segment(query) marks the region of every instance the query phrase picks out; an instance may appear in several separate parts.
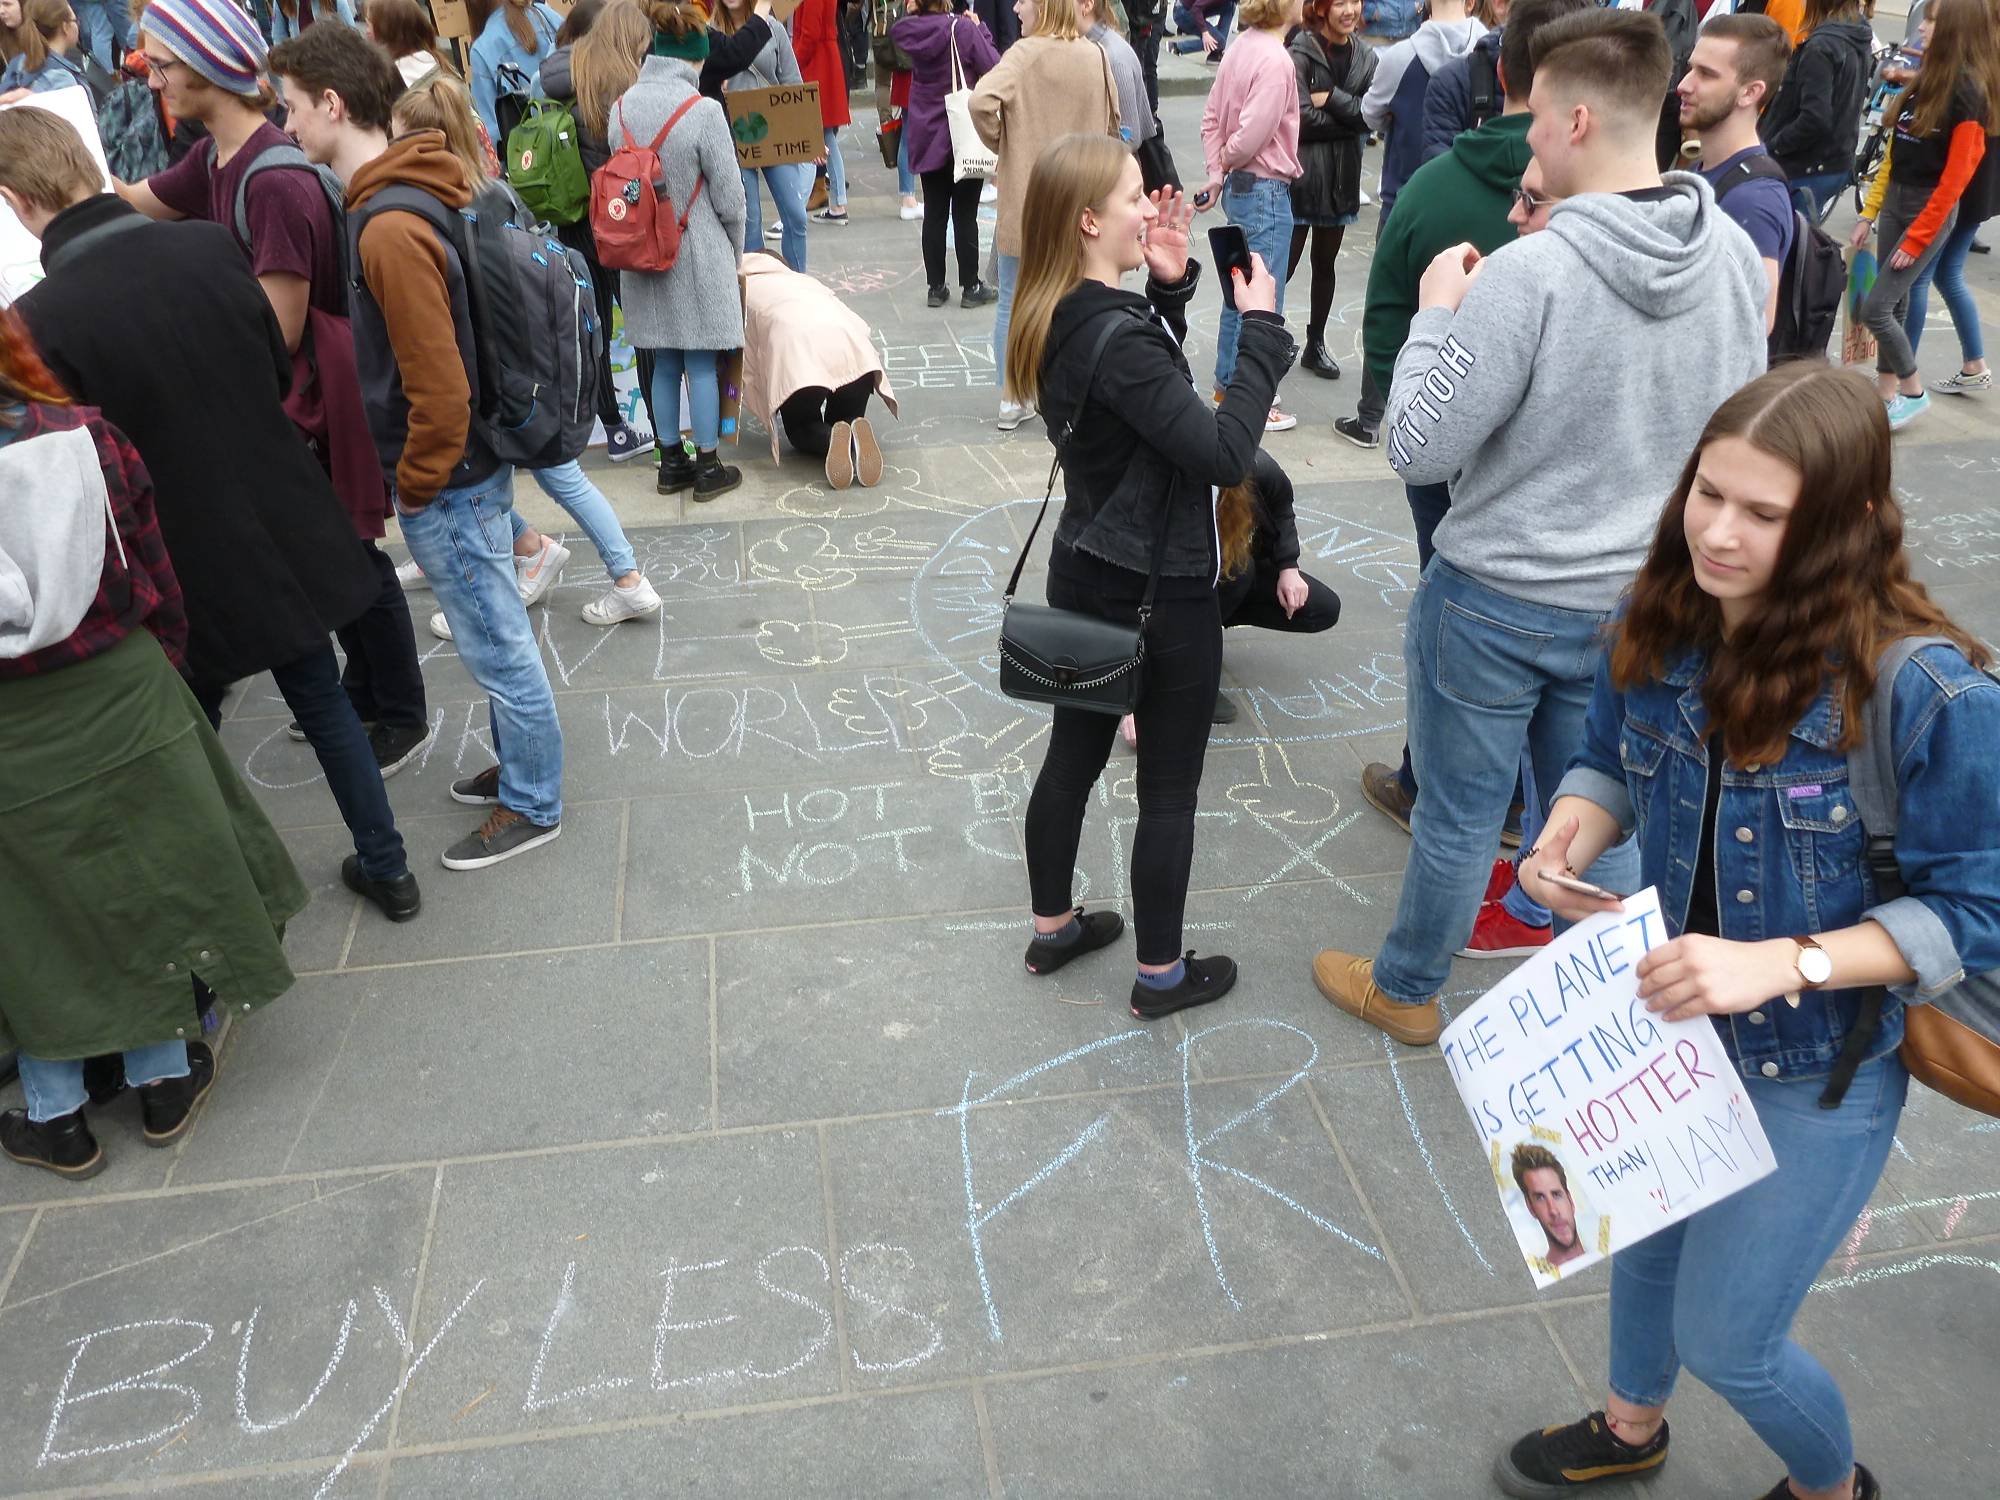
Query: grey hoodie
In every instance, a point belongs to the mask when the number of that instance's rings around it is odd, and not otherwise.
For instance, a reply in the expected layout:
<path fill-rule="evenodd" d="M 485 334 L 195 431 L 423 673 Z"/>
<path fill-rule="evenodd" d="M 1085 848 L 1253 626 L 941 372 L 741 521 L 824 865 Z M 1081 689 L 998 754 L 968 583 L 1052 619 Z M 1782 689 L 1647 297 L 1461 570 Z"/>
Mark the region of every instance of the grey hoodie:
<path fill-rule="evenodd" d="M 1706 421 L 1723 400 L 1766 368 L 1764 270 L 1749 236 L 1718 209 L 1710 186 L 1693 174 L 1669 173 L 1667 196 L 1646 201 L 1615 194 L 1582 194 L 1557 205 L 1545 230 L 1504 246 L 1485 259 L 1456 314 L 1436 307 L 1417 313 L 1398 358 L 1385 420 L 1389 461 L 1407 484 L 1450 482 L 1451 507 L 1435 533 L 1437 551 L 1455 567 L 1499 592 L 1545 605 L 1596 613 L 1610 609 L 1645 555 L 1665 502 Z"/>
<path fill-rule="evenodd" d="M 0 446 L 0 659 L 18 659 L 63 641 L 74 632 L 96 598 L 103 575 L 108 537 L 122 552 L 94 437 L 87 428 L 47 432 Z"/>

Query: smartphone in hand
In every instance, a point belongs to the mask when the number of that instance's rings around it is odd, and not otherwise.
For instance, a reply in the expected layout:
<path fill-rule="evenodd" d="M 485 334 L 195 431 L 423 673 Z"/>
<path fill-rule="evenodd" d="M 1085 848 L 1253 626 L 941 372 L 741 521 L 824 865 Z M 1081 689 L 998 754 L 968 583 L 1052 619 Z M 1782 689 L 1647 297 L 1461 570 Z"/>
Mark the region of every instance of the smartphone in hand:
<path fill-rule="evenodd" d="M 1209 229 L 1209 239 L 1225 305 L 1232 311 L 1236 309 L 1233 273 L 1240 269 L 1247 280 L 1253 269 L 1244 229 L 1235 225 L 1225 225 Z"/>
<path fill-rule="evenodd" d="M 1589 897 L 1616 902 L 1622 901 L 1621 897 L 1601 887 L 1578 878 L 1561 873 L 1544 872 L 1541 877 L 1545 881 L 1566 890 Z"/>

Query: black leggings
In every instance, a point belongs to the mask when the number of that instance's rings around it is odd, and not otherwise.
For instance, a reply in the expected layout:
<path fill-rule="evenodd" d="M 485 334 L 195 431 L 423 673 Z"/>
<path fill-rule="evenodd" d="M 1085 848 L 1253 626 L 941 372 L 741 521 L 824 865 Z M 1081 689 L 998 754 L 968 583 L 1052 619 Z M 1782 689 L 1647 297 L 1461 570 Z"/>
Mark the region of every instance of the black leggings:
<path fill-rule="evenodd" d="M 948 164 L 920 175 L 923 203 L 922 244 L 928 287 L 946 287 L 945 234 L 947 217 L 951 221 L 961 288 L 969 289 L 979 282 L 977 215 L 983 180 L 975 178 L 953 184 L 953 167 Z"/>
<path fill-rule="evenodd" d="M 852 422 L 865 413 L 868 401 L 875 388 L 875 377 L 871 374 L 834 390 L 821 387 L 803 387 L 779 405 L 778 414 L 788 441 L 795 450 L 812 457 L 825 458 L 830 450 L 832 425 L 838 422 Z"/>
<path fill-rule="evenodd" d="M 1279 570 L 1267 557 L 1253 557 L 1252 564 L 1236 575 L 1222 580 L 1218 590 L 1218 607 L 1223 627 L 1247 626 L 1288 633 L 1317 633 L 1333 628 L 1339 621 L 1341 599 L 1331 587 L 1311 576 L 1302 574 L 1308 589 L 1308 601 L 1288 618 L 1275 594 Z"/>
<path fill-rule="evenodd" d="M 1310 315 L 1307 341 L 1315 343 L 1323 342 L 1326 324 L 1329 318 L 1336 285 L 1336 260 L 1344 239 L 1344 227 L 1317 227 L 1297 223 L 1293 229 L 1287 275 L 1288 282 L 1299 266 L 1309 235 L 1312 247 L 1311 264 Z"/>
<path fill-rule="evenodd" d="M 1181 956 L 1181 933 L 1193 851 L 1197 796 L 1221 671 L 1221 625 L 1213 593 L 1194 599 L 1157 600 L 1148 628 L 1145 684 L 1136 711 L 1138 817 L 1130 861 L 1137 962 L 1169 966 Z M 1072 910 L 1072 882 L 1084 815 L 1117 733 L 1117 720 L 1107 714 L 1056 708 L 1047 752 L 1026 811 L 1025 835 L 1033 912 L 1050 918 Z M 1120 621 L 1135 621 L 1143 580 L 1134 572 L 1131 596 L 1112 599 L 1051 572 L 1046 597 L 1051 605 Z"/>

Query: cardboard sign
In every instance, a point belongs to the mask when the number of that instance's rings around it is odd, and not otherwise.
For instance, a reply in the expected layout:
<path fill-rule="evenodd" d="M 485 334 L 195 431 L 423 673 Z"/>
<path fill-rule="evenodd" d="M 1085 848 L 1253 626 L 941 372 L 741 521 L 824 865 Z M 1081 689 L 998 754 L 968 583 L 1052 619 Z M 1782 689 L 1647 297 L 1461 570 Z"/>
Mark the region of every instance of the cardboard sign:
<path fill-rule="evenodd" d="M 799 7 L 803 0 L 771 0 L 770 8 L 772 22 L 777 25 L 788 25 L 791 17 Z"/>
<path fill-rule="evenodd" d="M 1845 253 L 1848 281 L 1844 309 L 1841 360 L 1842 365 L 1873 364 L 1877 353 L 1877 341 L 1862 317 L 1861 310 L 1877 279 L 1878 265 L 1874 251 L 1849 246 Z"/>
<path fill-rule="evenodd" d="M 1637 961 L 1667 939 L 1654 888 L 1625 899 L 1622 911 L 1593 915 L 1556 939 L 1458 1016 L 1440 1037 L 1448 1066 L 1482 1140 L 1496 1188 L 1536 1286 L 1545 1287 L 1740 1190 L 1774 1170 L 1773 1156 L 1755 1112 L 1709 1018 L 1671 1023 L 1651 1013 L 1637 997 Z"/>
<path fill-rule="evenodd" d="M 0 306 L 8 305 L 43 279 L 39 240 L 31 234 L 6 205 L 0 201 Z M 107 189 L 111 183 L 88 88 L 76 87 L 33 93 L 9 108 L 42 108 L 64 119 L 77 131 L 88 154 L 104 177 Z"/>
<path fill-rule="evenodd" d="M 473 36 L 467 0 L 430 0 L 435 32 L 441 39 L 469 39 Z"/>
<path fill-rule="evenodd" d="M 739 165 L 747 170 L 814 162 L 825 150 L 817 83 L 807 83 L 766 88 L 733 90 L 725 96 Z"/>

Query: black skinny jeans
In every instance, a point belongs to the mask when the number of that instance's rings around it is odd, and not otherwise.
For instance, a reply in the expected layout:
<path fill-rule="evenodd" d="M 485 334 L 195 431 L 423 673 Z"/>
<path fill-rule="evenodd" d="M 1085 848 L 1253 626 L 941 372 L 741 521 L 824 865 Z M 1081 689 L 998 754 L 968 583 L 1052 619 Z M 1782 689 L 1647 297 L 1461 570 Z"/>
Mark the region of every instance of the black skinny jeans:
<path fill-rule="evenodd" d="M 865 414 L 868 401 L 875 388 L 875 377 L 870 375 L 833 390 L 822 387 L 803 387 L 779 405 L 778 413 L 785 435 L 794 450 L 812 457 L 825 458 L 830 450 L 833 424 L 840 422 L 852 422 Z"/>
<path fill-rule="evenodd" d="M 1331 587 L 1309 575 L 1301 574 L 1308 588 L 1308 601 L 1288 618 L 1275 593 L 1280 570 L 1267 558 L 1253 558 L 1252 564 L 1235 576 L 1223 580 L 1218 589 L 1218 611 L 1224 628 L 1246 626 L 1287 633 L 1317 633 L 1333 628 L 1338 622 L 1341 606 L 1340 597 Z"/>
<path fill-rule="evenodd" d="M 977 214 L 983 180 L 975 178 L 954 184 L 952 166 L 948 161 L 943 167 L 920 174 L 923 202 L 922 244 L 928 287 L 946 287 L 945 234 L 947 217 L 951 220 L 961 289 L 969 289 L 979 282 Z"/>
<path fill-rule="evenodd" d="M 1181 957 L 1182 926 L 1193 852 L 1197 797 L 1221 672 L 1222 628 L 1213 592 L 1195 599 L 1157 600 L 1148 628 L 1145 683 L 1136 709 L 1138 818 L 1130 860 L 1137 962 L 1168 966 Z M 1086 808 L 1117 734 L 1118 721 L 1110 715 L 1075 709 L 1056 708 L 1047 752 L 1026 812 L 1025 835 L 1033 912 L 1050 918 L 1070 912 L 1075 862 Z M 1108 598 L 1051 572 L 1046 597 L 1050 605 L 1127 623 L 1135 620 L 1143 579 L 1134 572 L 1130 597 Z"/>
<path fill-rule="evenodd" d="M 428 722 L 427 700 L 406 594 L 396 576 L 396 562 L 373 541 L 363 543 L 379 575 L 378 595 L 361 616 L 335 632 L 348 659 L 341 681 L 358 718 L 365 723 L 380 723 L 399 728 L 422 729 Z"/>

